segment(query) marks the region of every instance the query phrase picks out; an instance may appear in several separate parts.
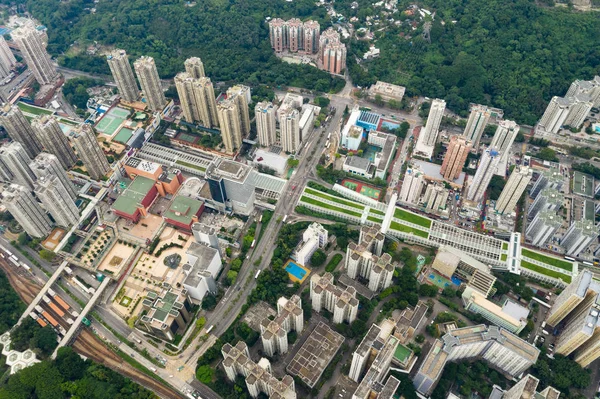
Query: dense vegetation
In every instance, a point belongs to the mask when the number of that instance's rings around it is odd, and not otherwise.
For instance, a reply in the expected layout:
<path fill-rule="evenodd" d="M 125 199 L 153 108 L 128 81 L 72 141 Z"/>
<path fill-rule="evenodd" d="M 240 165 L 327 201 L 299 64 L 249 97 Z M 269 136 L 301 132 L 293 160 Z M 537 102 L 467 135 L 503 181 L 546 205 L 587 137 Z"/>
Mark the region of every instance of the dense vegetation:
<path fill-rule="evenodd" d="M 2 334 L 10 329 L 14 325 L 15 325 L 21 315 L 25 309 L 25 306 L 11 286 L 4 272 L 0 270 L 0 334 Z"/>
<path fill-rule="evenodd" d="M 381 49 L 381 56 L 365 65 L 356 65 L 352 56 L 348 56 L 348 67 L 355 84 L 367 86 L 377 80 L 407 85 L 407 94 L 445 98 L 450 109 L 466 113 L 469 101 L 490 104 L 505 110 L 505 116 L 527 124 L 533 124 L 542 114 L 549 99 L 554 95 L 563 95 L 573 79 L 589 79 L 600 72 L 600 27 L 595 13 L 575 13 L 568 9 L 552 9 L 538 6 L 533 0 L 506 1 L 490 0 L 426 0 L 419 3 L 436 14 L 430 33 L 431 45 L 422 38 L 422 24 L 414 32 L 409 25 L 393 26 L 381 34 L 376 46 Z M 355 41 L 349 52 L 361 56 L 368 48 L 369 42 Z M 356 14 L 360 20 L 368 3 L 357 10 L 348 9 L 348 18 Z M 336 9 L 341 10 L 340 2 L 349 5 L 353 0 L 336 1 Z M 406 20 L 407 15 L 395 15 L 395 19 Z M 409 2 L 399 2 L 398 7 L 407 6 Z"/>
<path fill-rule="evenodd" d="M 171 77 L 183 70 L 183 61 L 190 56 L 199 56 L 204 60 L 206 73 L 215 81 L 234 81 L 252 84 L 290 85 L 325 91 L 332 89 L 341 90 L 345 81 L 306 65 L 285 64 L 277 58 L 270 47 L 265 17 L 305 18 L 316 12 L 313 0 L 296 0 L 292 2 L 267 2 L 256 0 L 216 1 L 197 1 L 195 6 L 188 8 L 182 0 L 157 0 L 149 4 L 147 0 L 104 0 L 96 4 L 91 0 L 76 0 L 65 2 L 54 0 L 19 0 L 26 3 L 29 11 L 48 27 L 49 41 L 48 49 L 52 55 L 59 56 L 59 62 L 66 66 L 106 74 L 110 73 L 103 58 L 84 55 L 74 55 L 69 46 L 76 41 L 83 46 L 96 41 L 104 45 L 125 48 L 133 59 L 141 55 L 153 56 L 162 77 Z M 325 9 L 321 7 L 315 14 L 324 23 Z M 98 9 L 95 15 L 85 11 L 86 7 Z"/>
<path fill-rule="evenodd" d="M 48 325 L 42 328 L 36 321 L 29 317 L 26 317 L 18 327 L 14 328 L 11 332 L 11 344 L 13 349 L 20 351 L 24 351 L 27 349 L 31 349 L 35 351 L 39 357 L 46 358 L 51 355 L 58 344 L 57 339 L 57 335 L 52 326 Z"/>
<path fill-rule="evenodd" d="M 96 86 L 102 82 L 89 78 L 81 77 L 72 79 L 66 82 L 63 87 L 63 92 L 68 102 L 76 107 L 85 111 L 87 102 L 90 97 L 87 91 L 88 88 Z"/>
<path fill-rule="evenodd" d="M 44 361 L 22 370 L 18 373 L 10 376 L 6 383 L 0 390 L 0 399 L 21 399 L 38 398 L 42 399 L 79 398 L 143 399 L 156 397 L 155 395 L 123 376 L 101 365 L 96 364 L 88 360 L 84 360 L 69 347 L 63 347 L 58 352 L 56 360 L 52 361 Z"/>

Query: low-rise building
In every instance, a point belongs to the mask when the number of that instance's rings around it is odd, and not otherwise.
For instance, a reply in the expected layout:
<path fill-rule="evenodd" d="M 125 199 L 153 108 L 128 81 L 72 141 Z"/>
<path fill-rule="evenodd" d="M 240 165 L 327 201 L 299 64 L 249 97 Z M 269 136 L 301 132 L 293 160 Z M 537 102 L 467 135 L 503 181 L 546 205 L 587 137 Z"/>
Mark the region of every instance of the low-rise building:
<path fill-rule="evenodd" d="M 217 292 L 216 279 L 222 268 L 221 256 L 218 250 L 202 243 L 193 242 L 189 247 L 186 253 L 187 259 L 187 263 L 183 266 L 183 270 L 186 276 L 183 281 L 183 285 L 186 289 L 190 297 L 197 302 L 201 302 L 207 293 L 215 294 Z"/>
<path fill-rule="evenodd" d="M 540 399 L 559 399 L 561 392 L 550 386 L 548 386 L 540 392 L 537 392 L 537 388 L 539 383 L 538 379 L 530 374 L 527 374 L 511 388 L 505 391 L 498 386 L 494 385 L 492 393 L 488 399 L 527 399 L 531 398 Z"/>
<path fill-rule="evenodd" d="M 437 384 L 447 362 L 476 359 L 482 359 L 498 370 L 507 375 L 514 377 L 518 376 L 530 367 L 537 361 L 540 351 L 534 346 L 503 329 L 495 326 L 477 325 L 469 327 L 455 329 L 445 334 L 442 338 L 435 341 L 422 363 L 413 381 L 416 390 L 421 394 L 427 396 L 431 394 Z"/>
<path fill-rule="evenodd" d="M 328 240 L 328 232 L 321 224 L 314 222 L 304 231 L 302 241 L 298 246 L 293 255 L 294 260 L 295 260 L 302 265 L 307 265 L 315 251 L 320 248 L 324 248 Z"/>
<path fill-rule="evenodd" d="M 375 99 L 378 95 L 384 101 L 388 102 L 392 100 L 399 102 L 401 102 L 405 92 L 405 87 L 388 83 L 382 81 L 378 81 L 369 88 L 368 92 L 370 98 Z"/>
<path fill-rule="evenodd" d="M 170 224 L 187 232 L 191 232 L 192 224 L 197 222 L 204 209 L 204 202 L 184 195 L 177 195 L 170 204 L 168 209 L 163 213 L 163 217 L 166 223 Z"/>
<path fill-rule="evenodd" d="M 136 223 L 143 217 L 147 216 L 147 210 L 156 198 L 158 191 L 153 180 L 143 176 L 137 176 L 123 192 L 119 196 L 112 205 L 112 210 L 119 216 Z"/>
<path fill-rule="evenodd" d="M 394 151 L 396 147 L 396 138 L 394 135 L 377 131 L 371 131 L 368 136 L 368 143 L 382 149 L 378 152 L 375 155 L 373 163 L 375 167 L 375 177 L 385 179 L 389 167 L 393 159 Z"/>
<path fill-rule="evenodd" d="M 357 151 L 359 148 L 363 138 L 364 131 L 362 127 L 353 125 L 348 128 L 342 131 L 341 145 L 345 148 L 350 151 Z"/>
<path fill-rule="evenodd" d="M 303 381 L 308 387 L 313 388 L 317 383 L 325 370 L 343 344 L 345 338 L 340 334 L 331 329 L 328 325 L 321 321 L 314 329 L 286 368 L 287 372 Z"/>
<path fill-rule="evenodd" d="M 343 171 L 350 173 L 369 178 L 372 178 L 375 170 L 373 163 L 368 159 L 357 156 L 348 156 L 344 162 L 343 167 Z"/>
<path fill-rule="evenodd" d="M 179 334 L 183 334 L 188 324 L 192 321 L 193 315 L 191 312 L 192 306 L 186 289 L 177 289 L 173 287 L 165 287 L 160 293 L 155 291 L 148 291 L 147 295 L 144 299 L 142 303 L 144 315 L 138 318 L 137 326 L 164 340 L 171 341 Z"/>
<path fill-rule="evenodd" d="M 502 307 L 487 299 L 484 295 L 470 287 L 468 287 L 463 291 L 462 298 L 465 309 L 480 315 L 490 322 L 507 330 L 514 334 L 519 334 L 527 324 L 527 317 L 529 313 L 528 309 L 508 299 L 506 299 Z"/>

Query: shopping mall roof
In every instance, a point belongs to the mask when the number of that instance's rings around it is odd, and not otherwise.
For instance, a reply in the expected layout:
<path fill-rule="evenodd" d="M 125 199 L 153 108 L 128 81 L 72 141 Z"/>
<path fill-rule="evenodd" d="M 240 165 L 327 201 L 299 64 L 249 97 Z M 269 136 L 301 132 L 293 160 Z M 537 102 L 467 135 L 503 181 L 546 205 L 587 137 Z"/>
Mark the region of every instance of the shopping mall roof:
<path fill-rule="evenodd" d="M 178 195 L 173 200 L 168 210 L 163 214 L 164 218 L 173 220 L 182 224 L 189 225 L 192 223 L 192 217 L 196 215 L 203 205 L 203 202 L 189 197 Z"/>
<path fill-rule="evenodd" d="M 154 185 L 154 181 L 148 178 L 141 176 L 137 176 L 115 201 L 111 207 L 115 210 L 126 214 L 133 215 L 138 207 L 140 207 L 142 201 L 148 194 Z"/>

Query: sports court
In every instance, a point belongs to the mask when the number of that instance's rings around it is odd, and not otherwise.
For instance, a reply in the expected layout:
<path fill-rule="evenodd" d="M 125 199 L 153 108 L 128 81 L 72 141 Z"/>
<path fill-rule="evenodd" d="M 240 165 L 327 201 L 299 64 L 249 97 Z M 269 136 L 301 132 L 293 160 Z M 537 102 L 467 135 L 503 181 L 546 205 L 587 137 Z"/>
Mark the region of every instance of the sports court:
<path fill-rule="evenodd" d="M 190 143 L 195 143 L 198 138 L 197 136 L 185 133 L 181 133 L 176 136 L 176 139 Z"/>
<path fill-rule="evenodd" d="M 303 283 L 310 273 L 310 270 L 302 266 L 297 264 L 291 260 L 289 260 L 284 269 L 288 272 L 289 277 L 292 282 L 297 282 L 301 284 Z"/>
<path fill-rule="evenodd" d="M 381 194 L 381 190 L 372 186 L 363 183 L 355 180 L 345 179 L 341 182 L 343 186 L 375 200 L 379 200 Z"/>
<path fill-rule="evenodd" d="M 95 127 L 98 132 L 111 136 L 116 132 L 121 124 L 125 121 L 129 114 L 128 110 L 121 108 L 117 107 L 112 109 L 107 113 L 104 116 L 98 123 Z"/>
<path fill-rule="evenodd" d="M 132 136 L 133 134 L 133 130 L 128 128 L 121 128 L 117 134 L 113 139 L 113 140 L 121 143 L 126 144 Z"/>

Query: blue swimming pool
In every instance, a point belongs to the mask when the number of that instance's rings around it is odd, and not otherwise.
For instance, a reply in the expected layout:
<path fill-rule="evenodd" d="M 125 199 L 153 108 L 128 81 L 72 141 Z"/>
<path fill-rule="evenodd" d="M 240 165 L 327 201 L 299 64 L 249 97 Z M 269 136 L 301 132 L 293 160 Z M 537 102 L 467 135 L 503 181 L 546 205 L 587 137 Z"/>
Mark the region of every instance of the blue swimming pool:
<path fill-rule="evenodd" d="M 400 124 L 398 123 L 393 122 L 385 120 L 383 122 L 382 120 L 381 126 L 391 130 L 396 129 L 400 127 Z"/>
<path fill-rule="evenodd" d="M 306 274 L 306 270 L 305 270 L 293 262 L 290 261 L 285 269 L 285 270 L 299 280 L 302 280 Z"/>

